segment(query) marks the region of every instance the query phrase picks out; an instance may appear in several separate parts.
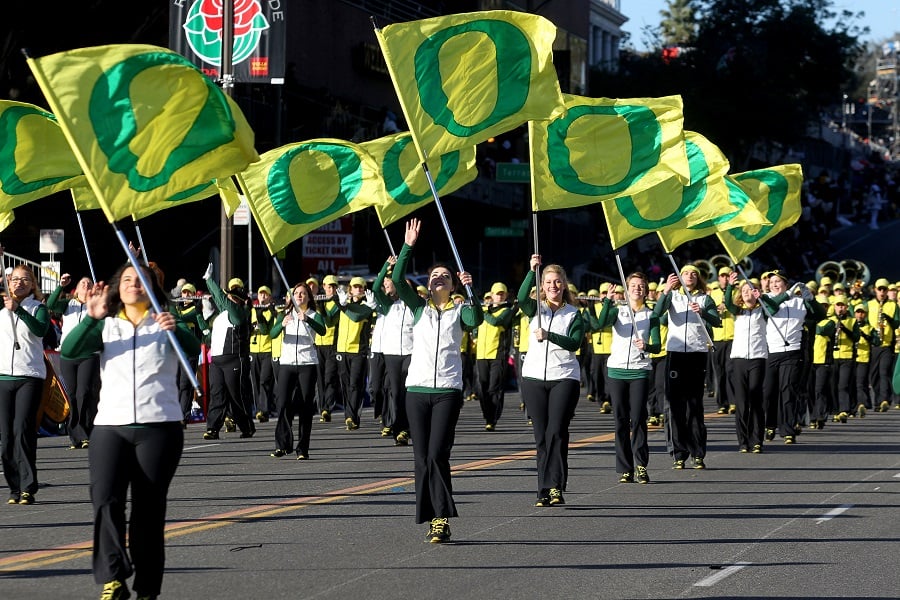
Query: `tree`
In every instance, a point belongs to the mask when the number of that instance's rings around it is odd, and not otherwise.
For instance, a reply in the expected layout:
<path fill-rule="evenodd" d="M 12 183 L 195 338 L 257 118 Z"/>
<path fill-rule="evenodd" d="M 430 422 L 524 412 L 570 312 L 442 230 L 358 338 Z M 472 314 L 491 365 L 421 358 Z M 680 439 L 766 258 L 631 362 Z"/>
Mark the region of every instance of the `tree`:
<path fill-rule="evenodd" d="M 775 148 L 786 148 L 805 136 L 809 125 L 818 121 L 821 114 L 840 101 L 844 92 L 855 86 L 854 64 L 863 47 L 857 38 L 866 32 L 854 24 L 860 15 L 844 11 L 836 22 L 831 0 L 694 0 L 690 5 L 696 9 L 696 34 L 686 43 L 687 49 L 674 60 L 664 61 L 658 49 L 645 55 L 623 52 L 618 73 L 594 72 L 591 83 L 591 94 L 612 97 L 636 97 L 681 94 L 685 107 L 685 128 L 699 132 L 719 146 L 731 159 L 734 171 L 746 170 L 754 153 L 763 150 L 774 165 L 780 158 Z"/>
<path fill-rule="evenodd" d="M 694 38 L 697 27 L 695 4 L 694 0 L 667 0 L 667 9 L 661 10 L 660 15 L 662 19 L 660 26 L 662 43 L 667 46 L 682 46 L 688 43 Z"/>

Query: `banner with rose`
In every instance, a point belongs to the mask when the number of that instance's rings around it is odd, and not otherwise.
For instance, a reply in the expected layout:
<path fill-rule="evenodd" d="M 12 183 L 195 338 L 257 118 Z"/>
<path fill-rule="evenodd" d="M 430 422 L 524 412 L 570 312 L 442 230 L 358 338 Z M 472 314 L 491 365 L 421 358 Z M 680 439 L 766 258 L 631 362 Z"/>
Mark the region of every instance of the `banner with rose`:
<path fill-rule="evenodd" d="M 282 84 L 284 80 L 286 60 L 286 2 L 263 2 L 259 0 L 233 0 L 233 31 L 232 72 L 236 81 L 254 83 L 267 83 Z M 170 1 L 169 26 L 169 44 L 172 50 L 184 56 L 211 78 L 217 80 L 221 78 L 221 69 L 223 30 L 223 0 L 197 0 L 192 2 Z"/>
<path fill-rule="evenodd" d="M 254 135 L 238 106 L 213 83 L 183 57 L 166 49 L 147 45 L 114 45 L 78 49 L 35 59 L 28 62 L 88 180 L 109 222 L 169 207 L 174 199 L 197 191 L 214 179 L 229 177 L 260 158 L 253 147 Z"/>
<path fill-rule="evenodd" d="M 421 162 L 427 158 L 470 147 L 531 120 L 551 119 L 563 113 L 562 99 L 552 56 L 556 26 L 538 15 L 512 11 L 483 11 L 449 15 L 387 26 L 376 33 L 407 123 L 414 138 Z"/>
<path fill-rule="evenodd" d="M 669 180 L 678 186 L 690 183 L 691 173 L 684 143 L 682 101 L 680 96 L 630 99 L 589 98 L 564 94 L 566 114 L 551 121 L 529 123 L 532 181 L 532 209 L 536 211 L 582 206 L 637 194 Z"/>
<path fill-rule="evenodd" d="M 758 210 L 765 215 L 769 224 L 732 228 L 716 234 L 734 263 L 738 263 L 777 234 L 797 222 L 801 213 L 801 188 L 803 180 L 802 167 L 798 164 L 787 164 L 735 174 L 727 178 L 747 193 Z"/>
<path fill-rule="evenodd" d="M 434 200 L 424 171 L 419 161 L 410 132 L 403 132 L 360 144 L 373 158 L 378 165 L 384 187 L 383 197 L 374 207 L 383 228 Z M 476 148 L 472 146 L 427 160 L 435 187 L 439 196 L 452 193 L 475 179 L 478 174 L 476 166 Z"/>
<path fill-rule="evenodd" d="M 376 203 L 384 192 L 377 163 L 360 145 L 337 139 L 316 139 L 286 145 L 263 154 L 260 161 L 251 165 L 238 177 L 257 225 L 271 254 L 275 254 L 303 235 L 346 214 L 363 209 Z"/>
<path fill-rule="evenodd" d="M 17 207 L 60 191 L 85 183 L 81 168 L 54 116 L 45 110 L 31 104 L 0 99 L 0 211 L 7 212 Z"/>

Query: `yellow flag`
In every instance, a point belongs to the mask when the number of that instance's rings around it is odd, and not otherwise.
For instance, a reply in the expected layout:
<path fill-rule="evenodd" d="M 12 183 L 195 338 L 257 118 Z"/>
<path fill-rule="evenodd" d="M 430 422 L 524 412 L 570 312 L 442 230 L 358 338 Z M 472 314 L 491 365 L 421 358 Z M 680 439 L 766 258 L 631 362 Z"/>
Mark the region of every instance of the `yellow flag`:
<path fill-rule="evenodd" d="M 744 259 L 778 233 L 796 223 L 801 213 L 801 189 L 803 178 L 801 164 L 787 164 L 736 174 L 728 178 L 747 192 L 758 211 L 763 213 L 770 224 L 729 229 L 717 234 L 732 260 L 737 263 Z"/>
<path fill-rule="evenodd" d="M 34 105 L 6 100 L 0 100 L 0 211 L 5 212 L 32 201 L 85 182 L 81 168 L 54 116 L 50 113 Z"/>
<path fill-rule="evenodd" d="M 92 189 L 86 185 L 71 188 L 71 192 L 75 209 L 78 212 L 97 209 L 102 209 Z"/>
<path fill-rule="evenodd" d="M 0 212 L 0 232 L 1 232 L 8 228 L 12 224 L 15 219 L 14 213 L 11 209 L 10 211 L 6 211 Z"/>
<path fill-rule="evenodd" d="M 305 234 L 344 215 L 373 205 L 383 193 L 377 163 L 360 145 L 337 139 L 316 139 L 287 145 L 264 153 L 260 161 L 252 165 L 239 176 L 241 187 L 245 193 L 252 213 L 270 252 L 274 254 Z"/>
<path fill-rule="evenodd" d="M 472 146 L 531 120 L 552 119 L 563 112 L 562 99 L 555 69 L 552 63 L 552 52 L 556 31 L 555 25 L 543 17 L 516 11 L 484 11 L 450 15 L 390 25 L 376 33 L 407 122 L 415 141 L 421 162 L 429 157 Z"/>
<path fill-rule="evenodd" d="M 533 211 L 582 206 L 639 193 L 674 178 L 677 185 L 685 185 L 690 182 L 691 173 L 684 142 L 682 100 L 679 96 L 633 99 L 589 98 L 565 95 L 566 115 L 549 122 L 529 122 L 531 156 Z"/>
<path fill-rule="evenodd" d="M 434 200 L 433 195 L 416 152 L 410 132 L 403 132 L 360 144 L 379 166 L 385 194 L 374 207 L 383 228 Z M 475 162 L 476 150 L 473 145 L 438 157 L 431 158 L 427 162 L 438 196 L 452 193 L 476 178 L 478 174 Z"/>
<path fill-rule="evenodd" d="M 185 58 L 165 48 L 143 45 L 114 45 L 73 50 L 27 61 L 54 112 L 108 220 L 112 221 L 168 207 L 167 203 L 186 193 L 190 194 L 214 179 L 227 177 L 242 170 L 259 158 L 253 146 L 253 133 L 237 105 Z"/>

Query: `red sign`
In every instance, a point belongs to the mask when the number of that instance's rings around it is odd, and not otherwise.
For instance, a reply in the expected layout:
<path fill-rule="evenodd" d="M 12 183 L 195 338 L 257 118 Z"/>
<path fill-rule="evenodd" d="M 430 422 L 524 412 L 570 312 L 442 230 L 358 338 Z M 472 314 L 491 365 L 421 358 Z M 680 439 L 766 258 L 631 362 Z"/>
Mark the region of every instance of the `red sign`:
<path fill-rule="evenodd" d="M 323 226 L 306 235 L 302 239 L 302 274 L 307 275 L 321 276 L 337 273 L 343 267 L 352 264 L 352 243 L 353 239 L 352 230 L 352 216 L 346 215 L 339 219 Z"/>

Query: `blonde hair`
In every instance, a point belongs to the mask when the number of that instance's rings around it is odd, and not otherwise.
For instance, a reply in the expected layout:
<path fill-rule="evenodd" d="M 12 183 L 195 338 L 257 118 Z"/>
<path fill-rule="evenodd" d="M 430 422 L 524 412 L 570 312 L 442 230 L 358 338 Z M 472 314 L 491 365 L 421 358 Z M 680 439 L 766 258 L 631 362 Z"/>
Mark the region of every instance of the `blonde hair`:
<path fill-rule="evenodd" d="M 567 276 L 564 268 L 557 264 L 551 264 L 544 267 L 541 273 L 541 284 L 539 287 L 541 296 L 540 297 L 541 301 L 546 300 L 542 288 L 542 284 L 544 277 L 547 273 L 557 273 L 562 281 L 563 295 L 563 300 L 569 304 L 573 304 L 574 300 L 573 296 L 569 287 Z"/>

